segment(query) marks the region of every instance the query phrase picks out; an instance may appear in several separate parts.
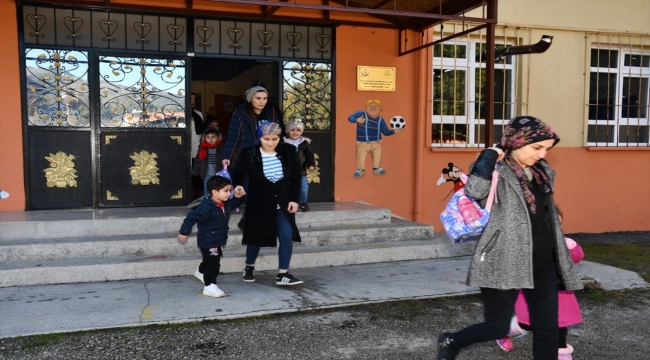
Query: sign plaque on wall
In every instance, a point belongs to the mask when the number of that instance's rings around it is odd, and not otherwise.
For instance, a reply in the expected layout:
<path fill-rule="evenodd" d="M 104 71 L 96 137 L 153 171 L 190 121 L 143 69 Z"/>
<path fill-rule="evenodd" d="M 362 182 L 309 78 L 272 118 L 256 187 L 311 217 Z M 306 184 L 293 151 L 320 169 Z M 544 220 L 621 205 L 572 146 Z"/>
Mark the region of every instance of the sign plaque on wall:
<path fill-rule="evenodd" d="M 362 91 L 395 91 L 396 67 L 357 66 L 357 90 Z"/>

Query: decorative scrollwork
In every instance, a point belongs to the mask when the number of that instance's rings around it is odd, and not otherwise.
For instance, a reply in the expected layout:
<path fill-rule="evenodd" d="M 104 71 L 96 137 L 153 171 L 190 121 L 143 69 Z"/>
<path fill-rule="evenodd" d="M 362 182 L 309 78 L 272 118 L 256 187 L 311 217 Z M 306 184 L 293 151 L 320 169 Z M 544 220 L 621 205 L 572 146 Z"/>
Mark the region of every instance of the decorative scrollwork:
<path fill-rule="evenodd" d="M 89 90 L 87 77 L 88 71 L 87 53 L 79 51 L 43 49 L 27 49 L 25 58 L 27 110 L 28 124 L 35 126 L 75 126 L 86 127 L 90 125 Z"/>
<path fill-rule="evenodd" d="M 331 78 L 331 64 L 323 63 L 299 62 L 285 62 L 284 66 L 283 91 L 283 103 L 285 111 L 284 114 L 285 119 L 302 118 L 306 129 L 315 130 L 328 130 L 331 126 L 332 87 Z"/>
<path fill-rule="evenodd" d="M 170 199 L 174 200 L 175 199 L 182 199 L 183 197 L 183 190 L 181 189 L 180 188 L 176 194 L 171 196 Z"/>
<path fill-rule="evenodd" d="M 319 155 L 315 153 L 314 152 L 315 164 L 314 170 L 307 170 L 307 172 L 306 177 L 308 181 L 308 183 L 320 183 L 320 170 L 321 170 L 319 166 Z"/>
<path fill-rule="evenodd" d="M 107 127 L 183 127 L 185 120 L 185 64 L 184 60 L 125 57 L 108 57 L 100 57 L 100 97 L 101 125 Z"/>
<path fill-rule="evenodd" d="M 319 33 L 315 35 L 315 40 L 320 48 L 316 50 L 318 52 L 316 53 L 325 54 L 329 52 L 326 48 L 330 41 L 330 35 L 322 33 Z"/>
<path fill-rule="evenodd" d="M 267 51 L 268 50 L 272 50 L 272 48 L 269 44 L 271 40 L 272 40 L 274 35 L 273 31 L 267 29 L 265 30 L 260 30 L 256 33 L 258 37 L 262 43 L 262 45 L 258 48 L 261 50 Z"/>
<path fill-rule="evenodd" d="M 105 145 L 109 145 L 111 141 L 117 138 L 117 135 L 106 135 L 105 138 Z"/>
<path fill-rule="evenodd" d="M 145 38 L 148 36 L 152 29 L 152 25 L 150 23 L 140 22 L 135 22 L 133 26 L 135 31 L 138 35 L 141 38 L 137 39 L 136 38 L 136 43 L 141 44 L 149 44 L 150 40 Z"/>
<path fill-rule="evenodd" d="M 26 14 L 26 21 L 28 25 L 32 30 L 28 35 L 35 38 L 43 38 L 46 36 L 40 32 L 43 27 L 47 21 L 47 19 L 44 15 L 36 14 Z"/>
<path fill-rule="evenodd" d="M 182 145 L 182 136 L 178 135 L 173 135 L 175 136 L 170 136 L 171 139 L 176 141 L 179 144 L 177 145 Z"/>
<path fill-rule="evenodd" d="M 65 26 L 70 32 L 70 34 L 66 35 L 66 38 L 76 40 L 82 39 L 82 36 L 78 34 L 79 31 L 82 27 L 84 23 L 83 19 L 80 17 L 74 17 L 74 11 L 72 11 L 73 16 L 65 16 L 63 22 Z"/>
<path fill-rule="evenodd" d="M 302 39 L 302 34 L 297 32 L 287 32 L 286 36 L 291 46 L 291 47 L 287 50 L 293 52 L 294 57 L 296 53 L 301 51 L 301 50 L 298 46 L 300 43 Z"/>
<path fill-rule="evenodd" d="M 212 27 L 208 26 L 198 26 L 196 30 L 200 41 L 198 45 L 201 47 L 210 47 L 213 45 L 207 41 L 212 37 L 214 33 L 214 29 Z"/>
<path fill-rule="evenodd" d="M 119 26 L 118 22 L 114 20 L 110 20 L 110 12 L 109 15 L 109 20 L 103 19 L 99 21 L 99 26 L 105 36 L 100 39 L 104 42 L 116 42 L 116 39 L 112 36 L 115 32 Z"/>
<path fill-rule="evenodd" d="M 73 161 L 76 159 L 74 155 L 69 155 L 64 152 L 60 151 L 55 154 L 50 153 L 50 154 L 44 158 L 50 162 L 50 167 L 44 170 L 46 179 L 46 185 L 51 188 L 56 187 L 56 188 L 77 187 L 77 181 L 74 179 L 78 177 L 76 174 L 75 165 Z"/>
<path fill-rule="evenodd" d="M 130 156 L 134 161 L 134 166 L 129 168 L 132 179 L 131 182 L 134 185 L 139 185 L 160 184 L 159 176 L 156 158 L 159 156 L 154 153 L 150 153 L 145 150 L 139 152 L 135 152 Z"/>
<path fill-rule="evenodd" d="M 227 31 L 227 35 L 231 40 L 233 44 L 228 46 L 230 47 L 228 48 L 235 49 L 241 49 L 242 47 L 239 43 L 239 42 L 242 38 L 244 36 L 244 32 L 243 29 L 239 28 L 229 28 Z"/>
<path fill-rule="evenodd" d="M 119 198 L 111 193 L 112 192 L 108 190 L 106 191 L 107 195 L 106 196 L 107 200 L 114 201 L 120 200 L 119 199 Z"/>
<path fill-rule="evenodd" d="M 183 25 L 177 24 L 169 24 L 167 27 L 167 31 L 172 38 L 168 45 L 179 46 L 183 44 L 180 40 L 185 31 L 185 27 Z"/>

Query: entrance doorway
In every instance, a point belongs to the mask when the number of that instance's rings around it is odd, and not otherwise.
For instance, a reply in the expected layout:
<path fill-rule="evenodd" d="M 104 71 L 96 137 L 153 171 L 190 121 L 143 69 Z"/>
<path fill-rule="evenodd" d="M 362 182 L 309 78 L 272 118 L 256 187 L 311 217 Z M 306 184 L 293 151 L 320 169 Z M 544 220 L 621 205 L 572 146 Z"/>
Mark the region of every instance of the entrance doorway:
<path fill-rule="evenodd" d="M 331 126 L 323 127 L 321 122 L 308 121 L 317 118 L 307 114 L 306 109 L 317 109 L 317 106 L 309 104 L 311 99 L 312 104 L 319 99 L 304 92 L 313 89 L 326 94 L 323 99 L 331 102 L 331 71 L 316 73 L 314 64 L 306 63 L 282 61 L 193 57 L 191 61 L 191 92 L 195 94 L 197 99 L 196 107 L 203 114 L 204 122 L 209 118 L 216 117 L 222 135 L 227 139 L 231 115 L 235 108 L 244 98 L 244 92 L 250 88 L 253 82 L 262 81 L 266 86 L 269 93 L 269 100 L 276 104 L 282 113 L 282 121 L 286 122 L 300 117 L 306 126 L 303 136 L 310 139 L 312 148 L 315 152 L 317 165 L 315 170 L 306 174 L 310 184 L 308 202 L 333 202 L 333 157 L 332 130 Z M 328 103 L 325 108 L 329 111 L 332 106 Z"/>

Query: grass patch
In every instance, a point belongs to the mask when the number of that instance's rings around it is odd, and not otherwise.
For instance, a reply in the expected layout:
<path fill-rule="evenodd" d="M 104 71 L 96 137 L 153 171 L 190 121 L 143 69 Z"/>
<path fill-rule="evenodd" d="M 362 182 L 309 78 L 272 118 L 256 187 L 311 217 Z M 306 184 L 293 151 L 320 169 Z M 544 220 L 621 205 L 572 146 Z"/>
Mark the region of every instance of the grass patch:
<path fill-rule="evenodd" d="M 608 265 L 635 272 L 639 274 L 646 282 L 650 282 L 650 244 L 618 244 L 614 245 L 592 244 L 581 245 L 585 253 L 585 260 Z"/>
<path fill-rule="evenodd" d="M 26 340 L 22 346 L 25 349 L 27 349 L 39 347 L 51 345 L 56 343 L 64 338 L 69 335 L 65 333 L 55 333 L 51 334 L 36 335 L 25 337 L 19 337 Z"/>

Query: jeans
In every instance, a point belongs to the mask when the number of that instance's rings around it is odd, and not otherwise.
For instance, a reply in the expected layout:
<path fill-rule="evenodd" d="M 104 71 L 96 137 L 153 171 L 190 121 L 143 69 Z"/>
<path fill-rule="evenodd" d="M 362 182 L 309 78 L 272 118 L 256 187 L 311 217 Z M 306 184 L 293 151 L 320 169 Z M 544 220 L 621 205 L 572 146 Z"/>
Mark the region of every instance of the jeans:
<path fill-rule="evenodd" d="M 534 289 L 523 289 L 524 295 L 528 304 L 533 332 L 533 356 L 535 360 L 556 360 L 559 338 L 558 315 L 558 299 L 557 270 L 555 266 L 534 271 Z M 514 305 L 519 291 L 515 289 L 507 290 L 502 290 L 487 288 L 480 288 L 484 309 L 484 322 L 472 325 L 452 335 L 454 345 L 460 348 L 464 348 L 474 343 L 500 339 L 508 334 L 510 323 L 514 310 Z"/>
<path fill-rule="evenodd" d="M 301 189 L 299 201 L 300 204 L 307 203 L 308 195 L 308 191 L 309 187 L 307 178 L 304 174 L 301 178 Z"/>
<path fill-rule="evenodd" d="M 290 261 L 292 256 L 293 242 L 293 229 L 289 221 L 281 210 L 277 210 L 277 235 L 279 242 L 278 254 L 279 260 L 279 270 L 289 270 Z M 246 265 L 254 265 L 260 251 L 261 247 L 248 245 L 246 249 Z"/>

